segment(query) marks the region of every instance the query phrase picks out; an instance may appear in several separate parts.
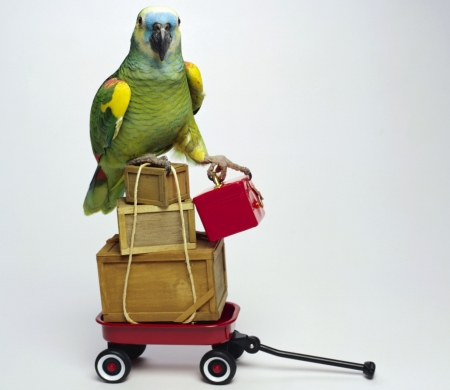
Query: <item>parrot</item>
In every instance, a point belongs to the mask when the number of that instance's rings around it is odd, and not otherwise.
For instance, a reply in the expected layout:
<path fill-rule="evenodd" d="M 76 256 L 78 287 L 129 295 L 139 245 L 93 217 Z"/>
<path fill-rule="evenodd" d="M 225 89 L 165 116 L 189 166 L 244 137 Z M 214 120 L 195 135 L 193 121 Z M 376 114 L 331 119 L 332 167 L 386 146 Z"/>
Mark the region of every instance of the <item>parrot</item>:
<path fill-rule="evenodd" d="M 249 169 L 235 164 L 222 155 L 209 156 L 205 144 L 194 117 L 202 105 L 204 97 L 202 77 L 197 65 L 183 60 L 181 46 L 180 17 L 171 7 L 153 6 L 142 9 L 137 17 L 131 39 L 130 50 L 118 70 L 105 80 L 96 93 L 90 110 L 90 138 L 97 165 L 83 204 L 84 214 L 90 215 L 100 211 L 106 215 L 116 207 L 116 199 L 124 195 L 124 168 L 127 164 L 136 165 L 148 163 L 165 168 L 170 173 L 170 163 L 166 156 L 160 156 L 172 150 L 185 156 L 189 162 L 201 164 L 210 164 L 207 172 L 209 179 L 215 173 L 222 182 L 225 178 L 228 167 L 252 176 Z"/>

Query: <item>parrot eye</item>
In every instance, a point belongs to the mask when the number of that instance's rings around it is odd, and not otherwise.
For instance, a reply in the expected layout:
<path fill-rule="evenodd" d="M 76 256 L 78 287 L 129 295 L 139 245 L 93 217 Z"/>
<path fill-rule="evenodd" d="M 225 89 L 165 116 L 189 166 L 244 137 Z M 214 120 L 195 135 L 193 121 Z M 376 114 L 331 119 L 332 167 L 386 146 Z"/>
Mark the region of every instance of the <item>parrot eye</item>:
<path fill-rule="evenodd" d="M 178 26 L 180 26 L 181 22 L 180 18 L 178 18 Z"/>
<path fill-rule="evenodd" d="M 138 19 L 138 23 L 142 28 L 142 20 L 143 22 L 141 15 Z"/>

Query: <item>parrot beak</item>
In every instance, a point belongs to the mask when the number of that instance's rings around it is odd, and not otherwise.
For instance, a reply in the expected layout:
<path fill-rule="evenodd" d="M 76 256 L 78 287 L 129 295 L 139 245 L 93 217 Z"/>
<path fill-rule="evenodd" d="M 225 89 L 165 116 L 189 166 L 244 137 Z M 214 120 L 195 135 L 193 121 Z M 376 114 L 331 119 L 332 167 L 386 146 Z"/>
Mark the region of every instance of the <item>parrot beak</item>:
<path fill-rule="evenodd" d="M 170 25 L 168 24 L 162 25 L 156 22 L 153 26 L 153 30 L 152 34 L 150 38 L 150 44 L 153 51 L 157 53 L 162 61 L 163 61 L 170 45 L 172 40 L 172 37 L 170 33 Z"/>

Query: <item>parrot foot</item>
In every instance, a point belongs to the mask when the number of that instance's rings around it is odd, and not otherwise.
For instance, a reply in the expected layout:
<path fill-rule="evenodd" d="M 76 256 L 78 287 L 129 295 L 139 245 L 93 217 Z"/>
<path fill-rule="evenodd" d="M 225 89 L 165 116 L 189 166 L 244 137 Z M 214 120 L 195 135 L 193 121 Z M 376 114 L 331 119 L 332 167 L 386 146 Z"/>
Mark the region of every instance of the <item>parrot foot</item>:
<path fill-rule="evenodd" d="M 213 174 L 216 174 L 217 179 L 221 182 L 225 180 L 227 172 L 227 168 L 229 168 L 242 172 L 249 177 L 251 181 L 252 177 L 251 171 L 247 168 L 236 164 L 227 159 L 225 156 L 220 155 L 216 156 L 205 156 L 203 163 L 209 163 L 210 165 L 207 172 L 208 178 L 213 181 Z"/>
<path fill-rule="evenodd" d="M 149 153 L 137 158 L 128 161 L 126 165 L 134 165 L 139 166 L 145 163 L 148 163 L 154 166 L 167 169 L 166 170 L 168 176 L 169 175 L 171 171 L 171 164 L 167 157 L 165 156 L 157 157 L 156 155 L 152 154 Z"/>

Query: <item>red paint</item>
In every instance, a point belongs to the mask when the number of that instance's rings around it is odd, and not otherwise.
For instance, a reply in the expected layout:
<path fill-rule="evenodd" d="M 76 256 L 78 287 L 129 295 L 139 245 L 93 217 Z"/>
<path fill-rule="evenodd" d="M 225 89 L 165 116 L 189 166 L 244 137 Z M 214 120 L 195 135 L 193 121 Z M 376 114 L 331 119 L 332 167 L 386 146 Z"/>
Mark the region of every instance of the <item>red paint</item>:
<path fill-rule="evenodd" d="M 137 324 L 104 322 L 100 313 L 95 320 L 102 326 L 103 337 L 107 342 L 122 344 L 149 344 L 172 345 L 211 345 L 224 343 L 230 339 L 234 330 L 235 324 L 240 308 L 237 304 L 226 302 L 221 318 L 215 322 L 200 322 L 192 324 L 166 323 L 143 323 Z"/>
<path fill-rule="evenodd" d="M 109 372 L 113 372 L 115 371 L 117 367 L 115 363 L 111 363 L 107 364 L 107 369 Z"/>
<path fill-rule="evenodd" d="M 248 177 L 244 177 L 225 183 L 219 188 L 214 188 L 192 198 L 204 227 L 210 241 L 215 241 L 257 226 L 261 221 L 265 214 L 263 206 L 257 194 L 253 189 Z"/>
<path fill-rule="evenodd" d="M 216 374 L 220 374 L 222 371 L 222 366 L 218 364 L 217 364 L 212 367 L 212 371 Z"/>

